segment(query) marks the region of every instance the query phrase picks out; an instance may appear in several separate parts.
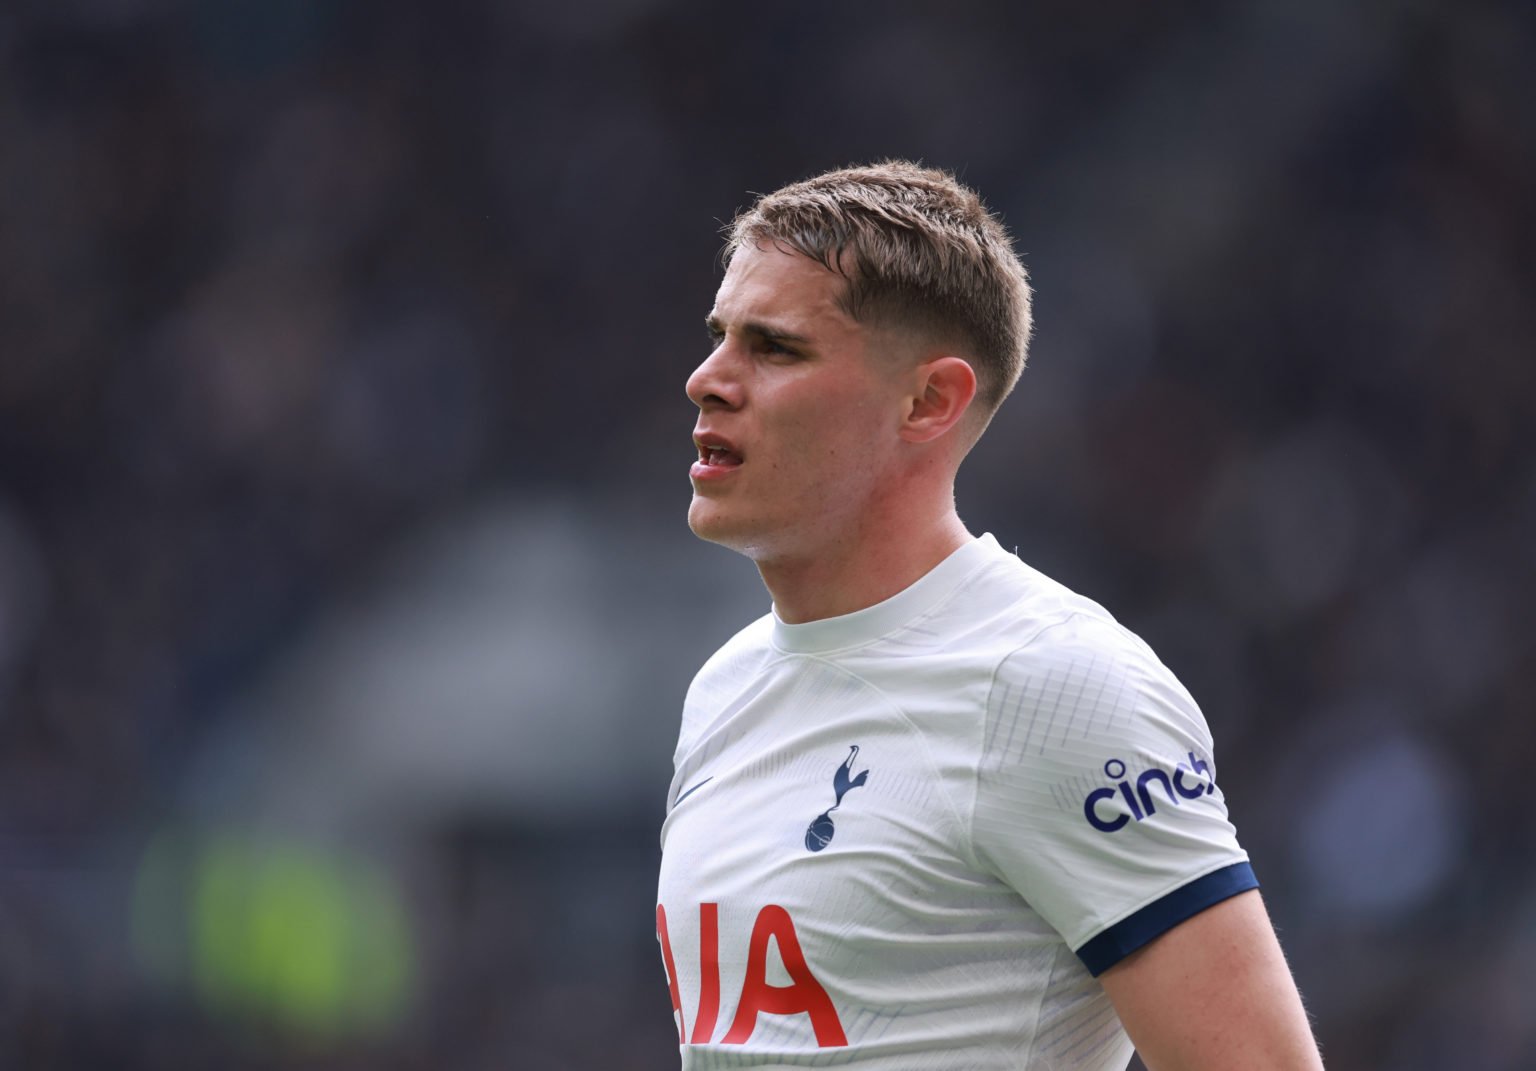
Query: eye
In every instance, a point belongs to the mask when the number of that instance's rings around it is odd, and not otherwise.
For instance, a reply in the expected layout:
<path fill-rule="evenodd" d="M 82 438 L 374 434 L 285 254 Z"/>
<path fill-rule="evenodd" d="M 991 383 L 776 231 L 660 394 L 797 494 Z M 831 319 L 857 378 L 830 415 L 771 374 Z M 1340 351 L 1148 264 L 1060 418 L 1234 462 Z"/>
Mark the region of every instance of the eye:
<path fill-rule="evenodd" d="M 764 355 L 778 359 L 796 360 L 800 358 L 800 354 L 772 337 L 764 337 L 759 340 L 758 349 Z"/>

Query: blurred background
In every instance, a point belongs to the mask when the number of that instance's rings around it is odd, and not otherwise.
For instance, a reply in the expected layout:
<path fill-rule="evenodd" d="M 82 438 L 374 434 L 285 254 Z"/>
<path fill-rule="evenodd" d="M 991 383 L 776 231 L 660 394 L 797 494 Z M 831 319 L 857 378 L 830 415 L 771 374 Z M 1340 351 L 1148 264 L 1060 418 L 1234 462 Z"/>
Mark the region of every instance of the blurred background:
<path fill-rule="evenodd" d="M 1516 2 L 1185 2 L 710 5 L 664 0 L 340 4 L 302 0 L 21 0 L 0 11 L 0 1066 L 33 1069 L 674 1069 L 677 1043 L 653 928 L 657 839 L 682 693 L 702 658 L 769 603 L 749 563 L 692 539 L 684 523 L 693 414 L 681 384 L 707 350 L 701 323 L 718 281 L 718 228 L 758 192 L 822 169 L 895 154 L 954 169 L 1008 219 L 1039 291 L 1031 368 L 961 476 L 961 515 L 1143 633 L 1200 700 L 1216 733 L 1221 780 L 1335 1070 L 1536 1067 L 1536 716 L 1536 465 L 1536 15 Z"/>

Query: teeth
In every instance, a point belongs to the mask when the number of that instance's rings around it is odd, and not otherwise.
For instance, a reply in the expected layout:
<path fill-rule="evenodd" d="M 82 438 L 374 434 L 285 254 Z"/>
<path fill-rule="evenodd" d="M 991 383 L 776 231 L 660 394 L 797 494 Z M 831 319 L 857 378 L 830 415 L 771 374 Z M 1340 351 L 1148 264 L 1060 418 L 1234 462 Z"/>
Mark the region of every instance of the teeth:
<path fill-rule="evenodd" d="M 740 458 L 727 448 L 718 446 L 699 444 L 700 460 L 709 465 L 728 465 L 734 463 L 739 463 Z"/>

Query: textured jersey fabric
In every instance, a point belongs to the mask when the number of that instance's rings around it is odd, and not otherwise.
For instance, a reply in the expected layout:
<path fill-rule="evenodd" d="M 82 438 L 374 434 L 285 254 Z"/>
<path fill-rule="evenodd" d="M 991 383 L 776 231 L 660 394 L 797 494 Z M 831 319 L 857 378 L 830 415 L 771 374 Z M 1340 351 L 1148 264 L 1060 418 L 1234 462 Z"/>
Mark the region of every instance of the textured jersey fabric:
<path fill-rule="evenodd" d="M 1216 786 L 1210 732 L 1194 701 L 1145 644 L 1097 605 L 1037 572 L 984 536 L 962 547 L 912 586 L 876 606 L 841 617 L 791 626 L 769 613 L 732 638 L 699 672 L 686 699 L 662 840 L 657 929 L 686 1069 L 843 1066 L 908 1071 L 1125 1067 L 1132 1049 L 1095 975 L 1179 921 L 1256 884 Z"/>

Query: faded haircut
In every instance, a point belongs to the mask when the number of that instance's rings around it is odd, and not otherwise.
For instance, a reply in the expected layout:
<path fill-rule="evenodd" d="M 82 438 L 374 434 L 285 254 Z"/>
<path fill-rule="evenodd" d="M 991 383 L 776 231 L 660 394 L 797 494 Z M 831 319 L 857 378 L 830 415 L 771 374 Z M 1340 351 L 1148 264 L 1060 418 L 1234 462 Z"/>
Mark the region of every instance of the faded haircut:
<path fill-rule="evenodd" d="M 789 185 L 761 197 L 726 227 L 725 263 L 744 245 L 774 244 L 818 261 L 848 280 L 839 307 L 860 324 L 917 331 L 944 345 L 954 345 L 977 373 L 979 410 L 988 419 L 1015 385 L 1024 366 L 1031 327 L 1031 294 L 1026 271 L 1001 220 L 987 208 L 976 192 L 960 183 L 952 174 L 899 160 L 835 170 Z"/>

